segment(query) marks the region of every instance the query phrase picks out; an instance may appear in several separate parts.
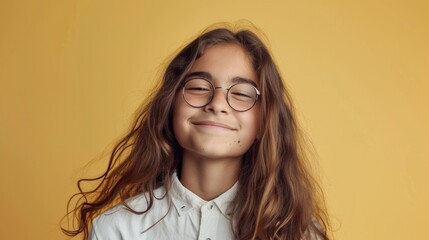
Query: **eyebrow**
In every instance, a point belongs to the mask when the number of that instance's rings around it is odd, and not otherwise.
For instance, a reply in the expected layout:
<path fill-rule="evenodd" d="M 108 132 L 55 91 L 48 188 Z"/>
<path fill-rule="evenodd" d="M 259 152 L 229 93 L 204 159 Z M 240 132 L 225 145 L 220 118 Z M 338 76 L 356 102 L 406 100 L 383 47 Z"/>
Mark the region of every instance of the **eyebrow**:
<path fill-rule="evenodd" d="M 194 72 L 190 73 L 185 76 L 185 80 L 192 78 L 200 77 L 208 80 L 213 81 L 213 79 L 212 75 L 208 72 L 198 71 L 199 72 Z M 233 84 L 242 83 L 248 83 L 256 87 L 257 87 L 255 82 L 253 80 L 246 78 L 238 76 L 232 78 L 232 82 Z"/>

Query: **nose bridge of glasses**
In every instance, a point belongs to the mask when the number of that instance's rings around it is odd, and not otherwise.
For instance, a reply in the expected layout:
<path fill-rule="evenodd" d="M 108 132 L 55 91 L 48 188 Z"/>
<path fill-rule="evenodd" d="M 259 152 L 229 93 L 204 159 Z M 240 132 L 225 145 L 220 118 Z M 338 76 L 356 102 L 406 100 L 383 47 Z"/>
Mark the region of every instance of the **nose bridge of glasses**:
<path fill-rule="evenodd" d="M 221 89 L 223 89 L 227 91 L 229 90 L 229 88 L 218 86 L 214 86 L 214 90 Z"/>
<path fill-rule="evenodd" d="M 222 96 L 224 100 L 228 101 L 227 98 L 227 93 L 229 90 L 229 89 L 224 87 L 218 86 L 213 86 L 212 101 L 213 101 L 215 97 L 216 99 L 216 91 L 217 89 L 221 89 L 226 90 L 224 91 L 226 92 L 222 91 L 224 93 L 220 96 Z"/>

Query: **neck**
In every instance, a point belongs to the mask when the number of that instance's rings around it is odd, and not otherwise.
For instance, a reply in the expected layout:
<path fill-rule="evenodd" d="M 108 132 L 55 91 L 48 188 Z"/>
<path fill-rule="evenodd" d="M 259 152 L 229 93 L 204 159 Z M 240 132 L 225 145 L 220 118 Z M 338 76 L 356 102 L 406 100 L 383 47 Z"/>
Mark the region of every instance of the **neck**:
<path fill-rule="evenodd" d="M 203 157 L 190 154 L 183 154 L 182 167 L 180 180 L 182 185 L 198 196 L 207 201 L 214 199 L 226 191 L 234 185 L 238 179 L 238 175 L 241 164 L 241 158 L 215 159 L 207 159 Z"/>

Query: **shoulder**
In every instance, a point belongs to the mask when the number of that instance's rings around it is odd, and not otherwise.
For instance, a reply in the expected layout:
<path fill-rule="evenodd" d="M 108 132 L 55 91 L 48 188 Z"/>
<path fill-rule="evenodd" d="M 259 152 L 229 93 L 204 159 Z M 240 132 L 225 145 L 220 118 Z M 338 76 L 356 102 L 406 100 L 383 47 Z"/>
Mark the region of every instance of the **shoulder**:
<path fill-rule="evenodd" d="M 125 201 L 125 202 L 129 207 L 128 209 L 124 204 L 120 204 L 105 211 L 95 218 L 92 224 L 91 239 L 103 239 L 103 240 L 107 239 L 111 240 L 118 239 L 135 239 L 147 228 L 158 221 L 168 212 L 169 206 L 169 200 L 165 193 L 165 189 L 162 186 L 154 191 L 154 201 L 152 207 L 148 210 L 149 202 L 149 193 L 140 194 Z M 146 213 L 142 214 L 133 213 L 132 211 L 139 212 L 147 211 Z"/>

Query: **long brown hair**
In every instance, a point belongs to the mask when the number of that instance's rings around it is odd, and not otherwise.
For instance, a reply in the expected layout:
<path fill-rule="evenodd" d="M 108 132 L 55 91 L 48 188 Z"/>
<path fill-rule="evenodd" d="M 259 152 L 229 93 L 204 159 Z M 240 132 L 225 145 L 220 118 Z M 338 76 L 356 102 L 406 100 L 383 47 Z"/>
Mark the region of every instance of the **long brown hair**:
<path fill-rule="evenodd" d="M 251 58 L 253 66 L 259 80 L 258 86 L 261 92 L 261 133 L 258 139 L 247 152 L 243 158 L 239 179 L 239 191 L 232 205 L 233 211 L 233 223 L 235 235 L 237 239 L 286 239 L 291 240 L 310 239 L 317 236 L 321 239 L 328 239 L 328 220 L 320 193 L 320 188 L 311 176 L 304 154 L 302 142 L 293 111 L 293 107 L 278 70 L 267 48 L 254 31 L 243 29 L 237 31 L 224 27 L 206 31 L 181 50 L 168 65 L 157 89 L 138 113 L 129 131 L 113 149 L 107 169 L 100 177 L 78 180 L 79 193 L 73 195 L 69 202 L 78 197 L 75 207 L 68 213 L 67 217 L 74 219 L 72 229 L 62 229 L 66 235 L 73 236 L 83 233 L 84 239 L 88 239 L 90 225 L 93 219 L 103 211 L 121 202 L 136 214 L 144 214 L 152 207 L 154 200 L 153 190 L 163 185 L 168 190 L 172 174 L 176 171 L 180 172 L 182 149 L 175 139 L 172 126 L 173 110 L 176 93 L 181 87 L 184 78 L 193 64 L 204 52 L 207 48 L 220 43 L 237 43 L 246 50 Z M 141 212 L 137 212 L 127 206 L 125 200 L 141 193 L 149 193 L 148 210 Z M 81 186 L 86 182 L 97 182 L 96 186 L 88 191 Z"/>

